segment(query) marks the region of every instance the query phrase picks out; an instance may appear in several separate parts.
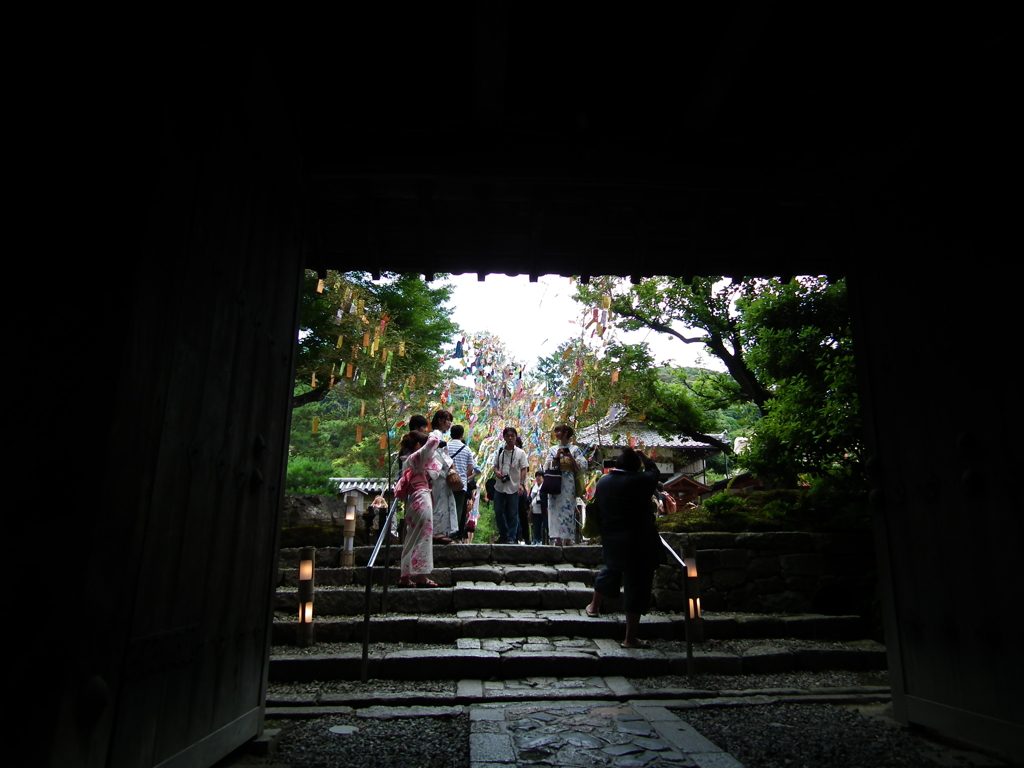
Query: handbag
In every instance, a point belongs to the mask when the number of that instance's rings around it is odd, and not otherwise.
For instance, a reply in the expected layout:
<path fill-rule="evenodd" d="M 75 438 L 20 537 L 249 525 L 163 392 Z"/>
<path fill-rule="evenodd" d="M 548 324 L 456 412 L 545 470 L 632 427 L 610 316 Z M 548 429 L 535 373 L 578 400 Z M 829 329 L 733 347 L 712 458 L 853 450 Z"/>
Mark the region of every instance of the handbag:
<path fill-rule="evenodd" d="M 458 472 L 455 468 L 453 463 L 446 476 L 446 483 L 448 488 L 454 492 L 459 492 L 464 490 L 463 482 Z M 454 457 L 458 455 L 466 446 L 462 446 L 451 458 L 454 462 Z"/>
<path fill-rule="evenodd" d="M 562 474 L 558 466 L 550 466 L 544 470 L 543 479 L 541 489 L 541 493 L 552 495 L 560 495 L 562 491 Z M 550 464 L 556 464 L 553 460 Z"/>
<path fill-rule="evenodd" d="M 454 492 L 458 492 L 464 490 L 463 483 L 461 477 L 454 467 L 448 471 L 446 478 L 446 484 L 448 488 Z"/>

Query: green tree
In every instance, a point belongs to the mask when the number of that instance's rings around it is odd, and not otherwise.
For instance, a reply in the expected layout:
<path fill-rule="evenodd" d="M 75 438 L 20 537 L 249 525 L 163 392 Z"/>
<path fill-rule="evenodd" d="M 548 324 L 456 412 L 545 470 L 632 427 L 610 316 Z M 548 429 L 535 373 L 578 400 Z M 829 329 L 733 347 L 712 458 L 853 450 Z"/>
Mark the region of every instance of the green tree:
<path fill-rule="evenodd" d="M 757 424 L 748 453 L 743 455 L 743 462 L 762 475 L 789 484 L 798 473 L 822 474 L 837 482 L 855 487 L 862 483 L 861 452 L 861 422 L 845 280 L 831 281 L 803 276 L 786 284 L 764 283 L 738 303 L 749 335 L 748 361 L 761 379 L 770 382 L 778 395 L 769 403 L 765 417 Z"/>
<path fill-rule="evenodd" d="M 444 304 L 450 294 L 450 287 L 431 288 L 412 275 L 387 275 L 377 284 L 362 274 L 329 272 L 322 291 L 317 290 L 319 280 L 314 272 L 306 274 L 290 447 L 290 457 L 332 462 L 336 476 L 392 475 L 398 428 L 410 408 L 424 405 L 450 373 L 440 371 L 442 348 L 458 330 Z"/>
<path fill-rule="evenodd" d="M 678 278 L 657 278 L 632 286 L 619 278 L 599 278 L 579 287 L 575 299 L 589 307 L 608 307 L 610 322 L 630 331 L 645 327 L 689 343 L 700 343 L 724 364 L 729 374 L 704 373 L 681 382 L 661 382 L 656 403 L 649 407 L 652 423 L 659 424 L 659 431 L 693 434 L 695 426 L 709 427 L 708 410 L 731 408 L 742 415 L 743 404 L 751 404 L 762 418 L 752 428 L 751 445 L 742 460 L 776 485 L 792 485 L 800 472 L 824 473 L 856 480 L 859 470 L 859 424 L 845 282 L 803 277 L 785 284 L 773 279 L 704 277 L 688 282 Z"/>
<path fill-rule="evenodd" d="M 608 298 L 609 321 L 626 330 L 650 329 L 670 336 L 688 344 L 701 344 L 725 365 L 729 375 L 708 375 L 697 393 L 721 407 L 731 403 L 752 402 L 761 410 L 774 394 L 759 380 L 745 358 L 746 329 L 742 316 L 733 309 L 736 302 L 754 289 L 757 280 L 713 276 L 693 278 L 690 282 L 683 278 L 661 277 L 643 281 L 636 286 L 619 278 L 604 277 L 592 279 L 589 285 L 579 284 L 574 299 L 586 306 L 601 307 Z M 693 329 L 696 333 L 688 336 L 687 329 Z"/>
<path fill-rule="evenodd" d="M 392 365 L 397 376 L 426 375 L 437 369 L 444 347 L 460 330 L 450 318 L 451 310 L 445 306 L 451 294 L 451 287 L 445 284 L 432 287 L 416 275 L 384 273 L 378 281 L 371 280 L 369 274 L 328 272 L 321 291 L 316 290 L 320 281 L 315 271 L 306 270 L 301 305 L 296 376 L 298 382 L 307 382 L 309 386 L 293 399 L 293 408 L 324 398 L 331 389 L 331 375 L 337 384 L 344 380 L 348 364 L 357 365 L 371 347 L 378 351 L 388 348 L 395 353 Z"/>

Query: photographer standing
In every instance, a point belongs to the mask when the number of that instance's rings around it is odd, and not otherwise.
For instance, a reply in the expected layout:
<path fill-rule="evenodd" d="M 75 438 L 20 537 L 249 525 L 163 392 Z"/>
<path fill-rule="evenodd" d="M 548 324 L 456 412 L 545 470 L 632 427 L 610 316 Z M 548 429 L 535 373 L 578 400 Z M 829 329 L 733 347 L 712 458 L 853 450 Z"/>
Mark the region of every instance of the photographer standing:
<path fill-rule="evenodd" d="M 605 567 L 596 578 L 592 600 L 585 610 L 590 617 L 599 617 L 603 599 L 617 597 L 621 588 L 624 592 L 625 636 L 621 648 L 649 648 L 649 643 L 639 640 L 637 633 L 641 615 L 649 611 L 655 568 L 666 560 L 657 530 L 651 501 L 659 476 L 659 471 L 654 461 L 640 451 L 625 447 L 615 462 L 615 468 L 599 480 L 595 494 L 595 505 L 590 514 L 599 514 Z"/>
<path fill-rule="evenodd" d="M 516 446 L 517 430 L 512 427 L 507 427 L 501 432 L 506 444 L 497 453 L 494 467 L 495 481 L 494 507 L 498 538 L 497 544 L 515 544 L 518 539 L 519 517 L 519 496 L 521 491 L 525 492 L 529 463 L 524 450 Z"/>

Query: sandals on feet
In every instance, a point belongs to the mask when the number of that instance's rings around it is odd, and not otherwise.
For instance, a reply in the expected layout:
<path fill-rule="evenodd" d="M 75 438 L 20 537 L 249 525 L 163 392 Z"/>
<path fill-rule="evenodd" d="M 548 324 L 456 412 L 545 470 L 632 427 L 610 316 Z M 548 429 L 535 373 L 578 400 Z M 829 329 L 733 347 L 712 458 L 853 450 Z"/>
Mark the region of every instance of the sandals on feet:
<path fill-rule="evenodd" d="M 415 582 L 415 587 L 420 588 L 438 588 L 439 586 L 438 584 L 428 579 L 422 582 Z"/>
<path fill-rule="evenodd" d="M 407 588 L 414 587 L 415 583 L 410 579 L 400 579 L 397 584 L 397 587 L 403 588 Z"/>
<path fill-rule="evenodd" d="M 620 643 L 620 648 L 625 649 L 649 649 L 652 647 L 650 643 L 646 641 L 637 641 L 637 643 L 633 645 L 627 645 L 624 643 Z"/>
<path fill-rule="evenodd" d="M 601 614 L 599 609 L 596 611 L 592 611 L 589 604 L 585 609 L 588 617 L 593 618 L 599 618 Z"/>

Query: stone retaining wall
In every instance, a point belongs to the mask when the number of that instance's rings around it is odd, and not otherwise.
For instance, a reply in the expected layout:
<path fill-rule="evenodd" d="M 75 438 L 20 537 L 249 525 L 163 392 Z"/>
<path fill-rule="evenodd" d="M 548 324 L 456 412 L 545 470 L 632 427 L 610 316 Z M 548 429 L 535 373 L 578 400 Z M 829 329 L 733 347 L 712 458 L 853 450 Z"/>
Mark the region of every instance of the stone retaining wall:
<path fill-rule="evenodd" d="M 662 534 L 667 541 L 680 555 L 686 543 L 696 547 L 702 610 L 766 613 L 807 613 L 872 616 L 876 613 L 876 582 L 874 543 L 871 534 L 816 534 L 799 532 L 725 533 L 706 532 L 685 534 Z M 676 565 L 659 567 L 655 583 L 655 600 L 659 610 L 683 610 L 681 569 Z"/>

